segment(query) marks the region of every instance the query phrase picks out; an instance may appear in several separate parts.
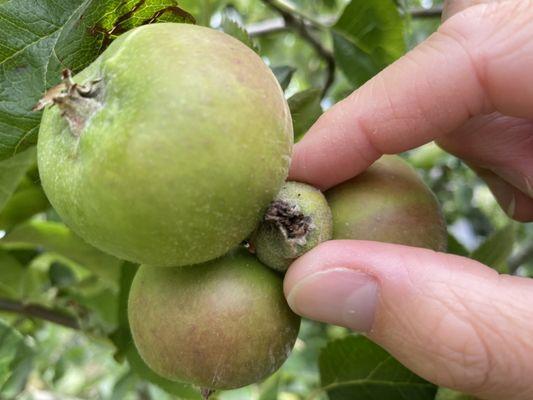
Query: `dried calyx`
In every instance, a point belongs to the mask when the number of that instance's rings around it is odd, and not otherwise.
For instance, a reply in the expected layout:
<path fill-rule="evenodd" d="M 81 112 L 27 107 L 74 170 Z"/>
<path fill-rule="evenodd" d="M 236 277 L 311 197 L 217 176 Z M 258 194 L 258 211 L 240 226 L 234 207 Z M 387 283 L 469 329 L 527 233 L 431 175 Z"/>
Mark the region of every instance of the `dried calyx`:
<path fill-rule="evenodd" d="M 72 77 L 72 73 L 68 68 L 62 71 L 62 83 L 48 90 L 45 94 L 34 107 L 32 111 L 39 111 L 50 105 L 50 106 L 57 105 L 61 111 L 61 116 L 68 122 L 71 132 L 75 137 L 79 137 L 85 127 L 87 122 L 98 110 L 102 108 L 102 103 L 104 87 L 102 79 L 91 80 L 85 84 L 78 84 L 73 81 Z"/>
<path fill-rule="evenodd" d="M 288 202 L 284 200 L 276 200 L 271 203 L 264 217 L 264 221 L 273 225 L 282 233 L 286 240 L 301 245 L 305 245 L 308 232 L 313 229 L 313 225 L 311 217 L 303 213 L 297 204 Z"/>

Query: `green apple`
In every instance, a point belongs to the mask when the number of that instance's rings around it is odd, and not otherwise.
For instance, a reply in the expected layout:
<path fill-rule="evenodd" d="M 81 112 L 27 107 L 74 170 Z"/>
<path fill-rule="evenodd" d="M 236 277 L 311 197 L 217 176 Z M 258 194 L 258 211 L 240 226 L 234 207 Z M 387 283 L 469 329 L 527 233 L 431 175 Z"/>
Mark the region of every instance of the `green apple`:
<path fill-rule="evenodd" d="M 446 225 L 441 212 L 440 206 L 435 196 L 411 167 L 398 156 L 384 156 L 363 173 L 327 191 L 326 196 L 333 215 L 333 239 L 367 240 L 394 243 L 442 251 L 446 249 L 447 241 Z"/>
<path fill-rule="evenodd" d="M 219 31 L 193 25 L 162 23 L 136 28 L 116 39 L 96 61 L 71 80 L 67 74 L 63 84 L 46 96 L 58 107 L 48 107 L 44 113 L 38 138 L 38 164 L 43 187 L 52 205 L 67 225 L 89 243 L 113 255 L 133 262 L 161 266 L 189 265 L 213 259 L 224 254 L 248 236 L 258 224 L 265 210 L 283 184 L 288 172 L 293 139 L 290 113 L 282 91 L 274 76 L 258 55 L 237 40 Z"/>
<path fill-rule="evenodd" d="M 246 251 L 241 249 L 218 259 L 200 265 L 168 268 L 142 266 L 135 276 L 129 296 L 128 313 L 131 330 L 135 345 L 144 361 L 156 372 L 167 379 L 192 383 L 204 389 L 229 389 L 244 386 L 261 380 L 276 371 L 288 356 L 295 342 L 301 319 L 291 311 L 283 295 L 282 278 Z"/>

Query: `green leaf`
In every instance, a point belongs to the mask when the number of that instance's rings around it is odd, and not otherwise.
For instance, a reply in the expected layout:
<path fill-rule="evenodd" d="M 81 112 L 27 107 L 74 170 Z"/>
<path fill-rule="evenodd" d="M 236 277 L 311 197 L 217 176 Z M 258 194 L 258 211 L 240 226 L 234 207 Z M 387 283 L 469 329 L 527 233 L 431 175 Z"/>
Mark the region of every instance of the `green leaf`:
<path fill-rule="evenodd" d="M 23 296 L 25 270 L 23 265 L 14 257 L 4 250 L 0 249 L 0 295 L 10 298 L 19 299 Z"/>
<path fill-rule="evenodd" d="M 472 396 L 459 392 L 449 389 L 440 387 L 437 394 L 434 400 L 476 400 L 476 398 Z"/>
<path fill-rule="evenodd" d="M 319 117 L 322 113 L 322 109 L 320 104 L 321 98 L 321 90 L 316 88 L 308 89 L 295 94 L 288 99 L 288 102 L 292 117 L 295 140 L 295 142 L 299 141 Z"/>
<path fill-rule="evenodd" d="M 0 210 L 4 208 L 7 202 L 22 180 L 28 169 L 32 166 L 35 161 L 35 150 L 28 150 L 11 158 L 0 162 Z M 0 153 L 1 151 L 1 118 L 0 121 Z M 0 114 L 1 112 L 1 91 L 0 93 Z M 1 68 L 0 70 L 0 76 L 1 74 Z"/>
<path fill-rule="evenodd" d="M 390 0 L 352 0 L 346 7 L 338 21 L 333 27 L 333 44 L 335 58 L 339 67 L 354 86 L 359 86 L 402 55 L 405 51 L 404 28 L 404 22 L 394 1 Z"/>
<path fill-rule="evenodd" d="M 51 264 L 48 271 L 49 278 L 52 285 L 61 288 L 67 287 L 74 284 L 76 281 L 76 277 L 74 272 L 67 266 L 61 263 L 56 261 Z"/>
<path fill-rule="evenodd" d="M 0 35 L 0 159 L 5 159 L 35 144 L 40 120 L 40 113 L 31 112 L 32 108 L 45 91 L 59 82 L 60 71 L 66 67 L 78 72 L 94 60 L 117 35 L 142 24 L 159 21 L 192 22 L 194 18 L 177 6 L 174 0 L 67 0 L 13 0 L 0 2 L 0 19 L 2 26 Z"/>
<path fill-rule="evenodd" d="M 255 42 L 249 35 L 247 31 L 237 22 L 227 17 L 223 17 L 221 24 L 221 27 L 224 32 L 232 36 L 256 52 L 258 52 L 259 48 Z"/>
<path fill-rule="evenodd" d="M 504 273 L 508 272 L 507 262 L 512 252 L 516 238 L 516 224 L 511 223 L 501 229 L 496 231 L 483 242 L 471 255 L 472 258 L 495 269 L 500 272 Z"/>
<path fill-rule="evenodd" d="M 396 400 L 433 400 L 436 392 L 437 387 L 414 374 L 404 367 L 383 349 L 361 336 L 350 336 L 346 338 L 330 342 L 322 352 L 319 361 L 322 390 L 326 391 L 331 400 L 375 400 L 379 399 Z"/>
<path fill-rule="evenodd" d="M 449 233 L 448 232 L 447 247 L 447 253 L 453 254 L 461 256 L 468 257 L 470 254 L 468 250 L 461 244 L 455 236 Z"/>
<path fill-rule="evenodd" d="M 278 81 L 283 90 L 287 90 L 286 89 L 290 83 L 291 80 L 293 75 L 296 70 L 296 68 L 290 66 L 284 65 L 280 66 L 272 67 L 272 70 Z"/>
<path fill-rule="evenodd" d="M 40 184 L 28 183 L 30 184 L 20 185 L 19 187 L 5 204 L 4 207 L 0 213 L 0 230 L 8 231 L 17 225 L 25 221 L 36 214 L 46 211 L 50 206 L 47 198 Z"/>
<path fill-rule="evenodd" d="M 416 168 L 420 168 L 425 170 L 429 170 L 443 160 L 446 156 L 446 152 L 439 147 L 435 142 L 431 142 L 418 148 L 410 153 L 408 159 L 411 164 Z"/>
<path fill-rule="evenodd" d="M 0 321 L 0 398 L 13 399 L 24 387 L 27 380 L 28 376 L 32 369 L 33 360 L 35 354 L 33 346 L 28 343 L 21 334 L 1 320 Z"/>
<path fill-rule="evenodd" d="M 259 384 L 259 395 L 258 400 L 276 400 L 280 397 L 278 395 L 281 376 L 279 372 L 278 372 L 268 378 L 264 381 Z"/>
<path fill-rule="evenodd" d="M 138 266 L 132 263 L 125 262 L 121 269 L 120 275 L 117 316 L 118 327 L 110 336 L 111 341 L 113 342 L 117 350 L 114 356 L 117 360 L 123 360 L 131 345 L 132 345 L 132 341 L 127 313 L 127 309 L 129 293 L 132 282 L 138 268 Z"/>
<path fill-rule="evenodd" d="M 39 247 L 51 252 L 57 253 L 85 267 L 95 274 L 114 284 L 118 281 L 121 261 L 108 254 L 104 253 L 89 245 L 77 236 L 62 223 L 47 221 L 32 220 L 24 224 L 18 226 L 9 233 L 0 242 L 0 244 L 9 245 L 9 247 L 30 248 Z"/>

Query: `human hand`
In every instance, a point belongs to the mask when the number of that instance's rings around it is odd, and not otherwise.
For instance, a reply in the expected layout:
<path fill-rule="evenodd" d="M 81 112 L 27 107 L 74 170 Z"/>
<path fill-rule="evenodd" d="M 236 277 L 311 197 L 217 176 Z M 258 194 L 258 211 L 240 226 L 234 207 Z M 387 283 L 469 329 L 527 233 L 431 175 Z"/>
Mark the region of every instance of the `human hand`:
<path fill-rule="evenodd" d="M 485 180 L 504 210 L 518 221 L 533 221 L 533 0 L 495 1 L 466 8 L 469 4 L 481 2 L 462 0 L 447 4 L 445 15 L 449 17 L 436 34 L 325 113 L 296 147 L 290 177 L 326 189 L 360 173 L 382 155 L 398 153 L 435 140 L 446 150 L 464 160 Z M 533 386 L 530 382 L 533 371 L 533 280 L 503 275 L 473 260 L 423 249 L 383 243 L 359 241 L 331 241 L 322 244 L 298 259 L 288 271 L 285 280 L 285 291 L 289 304 L 297 313 L 313 319 L 344 326 L 366 334 L 416 373 L 437 384 L 457 389 L 487 399 L 533 399 Z"/>

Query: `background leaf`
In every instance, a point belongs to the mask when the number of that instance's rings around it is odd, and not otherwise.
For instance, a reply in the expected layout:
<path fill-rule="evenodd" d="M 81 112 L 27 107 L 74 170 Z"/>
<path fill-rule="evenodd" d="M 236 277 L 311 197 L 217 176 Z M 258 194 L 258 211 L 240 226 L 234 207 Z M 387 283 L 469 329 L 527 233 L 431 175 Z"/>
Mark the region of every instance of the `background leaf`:
<path fill-rule="evenodd" d="M 226 33 L 232 36 L 237 39 L 256 52 L 260 51 L 257 46 L 257 45 L 244 28 L 239 23 L 234 20 L 227 17 L 223 17 L 221 25 L 222 30 Z"/>
<path fill-rule="evenodd" d="M 0 249 L 0 296 L 11 298 L 22 298 L 24 293 L 24 288 L 25 268 L 16 258 L 3 249 Z"/>
<path fill-rule="evenodd" d="M 435 400 L 478 400 L 475 397 L 459 392 L 450 389 L 444 388 L 439 388 L 438 392 L 435 398 Z"/>
<path fill-rule="evenodd" d="M 0 319 L 0 398 L 13 399 L 22 390 L 31 371 L 33 359 L 35 354 L 33 346 L 28 343 L 21 334 Z"/>
<path fill-rule="evenodd" d="M 360 86 L 378 72 L 405 53 L 405 45 L 403 20 L 394 1 L 390 0 L 352 0 L 346 7 L 338 21 L 333 27 L 333 43 L 335 57 L 339 67 L 354 86 Z"/>
<path fill-rule="evenodd" d="M 193 22 L 194 18 L 177 6 L 174 0 L 114 0 L 110 1 L 90 0 L 13 0 L 0 2 L 0 97 L 0 159 L 5 159 L 36 143 L 37 134 L 40 121 L 40 113 L 31 112 L 32 108 L 45 91 L 59 82 L 60 71 L 66 67 L 78 72 L 94 60 L 116 35 L 134 27 L 150 22 L 160 21 Z M 112 31 L 112 35 L 104 34 Z"/>
<path fill-rule="evenodd" d="M 15 247 L 30 248 L 42 248 L 48 251 L 57 253 L 87 268 L 94 273 L 115 285 L 118 280 L 119 272 L 121 261 L 87 244 L 66 227 L 63 223 L 33 220 L 25 224 L 19 226 L 9 233 L 7 236 L 0 240 L 0 244 L 7 245 L 11 248 Z"/>
<path fill-rule="evenodd" d="M 32 149 L 19 154 L 17 156 L 0 162 L 0 210 L 3 208 L 23 178 L 28 169 L 34 164 L 36 151 Z M 1 138 L 0 140 L 0 153 L 1 151 Z M 0 130 L 1 128 L 1 118 L 0 120 Z"/>
<path fill-rule="evenodd" d="M 331 400 L 379 400 L 383 399 L 392 400 L 433 400 L 437 387 L 417 376 L 404 367 L 384 350 L 362 336 L 350 336 L 346 338 L 330 342 L 322 352 L 319 360 L 322 390 L 326 391 Z"/>
<path fill-rule="evenodd" d="M 497 270 L 503 273 L 507 273 L 507 261 L 512 252 L 515 243 L 516 233 L 516 226 L 513 222 L 496 231 L 490 236 L 472 253 L 471 257 L 476 260 Z"/>
<path fill-rule="evenodd" d="M 293 123 L 295 142 L 299 141 L 322 113 L 322 109 L 320 104 L 321 96 L 321 89 L 309 89 L 304 91 L 297 93 L 289 98 L 288 102 L 292 117 Z"/>
<path fill-rule="evenodd" d="M 288 85 L 289 85 L 293 75 L 295 73 L 296 69 L 293 67 L 285 65 L 281 66 L 272 67 L 272 70 L 278 81 L 283 90 L 287 89 Z"/>

